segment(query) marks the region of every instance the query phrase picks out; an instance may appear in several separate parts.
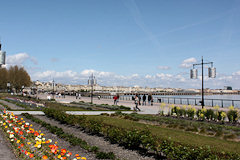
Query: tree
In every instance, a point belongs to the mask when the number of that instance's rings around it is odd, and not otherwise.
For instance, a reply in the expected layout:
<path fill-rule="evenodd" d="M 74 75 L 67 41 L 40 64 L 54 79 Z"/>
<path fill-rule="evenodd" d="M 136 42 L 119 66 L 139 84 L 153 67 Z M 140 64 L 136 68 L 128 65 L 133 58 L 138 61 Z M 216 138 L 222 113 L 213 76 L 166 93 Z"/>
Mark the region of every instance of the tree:
<path fill-rule="evenodd" d="M 16 89 L 16 91 L 18 91 L 23 87 L 21 86 L 28 87 L 31 85 L 31 79 L 29 75 L 23 67 L 13 66 L 11 66 L 8 71 L 8 80 L 10 83 L 12 87 Z"/>
<path fill-rule="evenodd" d="M 3 88 L 3 90 L 7 88 L 8 76 L 8 72 L 6 68 L 0 68 L 0 90 L 2 90 Z"/>

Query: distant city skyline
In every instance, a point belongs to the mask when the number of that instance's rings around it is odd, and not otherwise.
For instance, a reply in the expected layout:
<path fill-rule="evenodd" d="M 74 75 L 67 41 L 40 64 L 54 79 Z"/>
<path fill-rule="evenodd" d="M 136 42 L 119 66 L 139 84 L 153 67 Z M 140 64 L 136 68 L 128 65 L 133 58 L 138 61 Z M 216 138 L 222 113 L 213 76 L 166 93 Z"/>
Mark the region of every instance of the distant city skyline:
<path fill-rule="evenodd" d="M 46 0 L 38 1 L 25 0 L 21 1 L 14 0 L 1 2 L 0 36 L 3 50 L 7 52 L 6 66 L 15 65 L 24 66 L 33 80 L 50 81 L 54 78 L 57 83 L 72 84 L 87 84 L 89 76 L 93 73 L 97 80 L 98 84 L 106 86 L 132 86 L 174 88 L 201 88 L 201 79 L 194 80 L 190 79 L 190 71 L 193 63 L 199 63 L 203 55 L 205 61 L 213 61 L 217 71 L 217 77 L 213 79 L 207 79 L 207 69 L 205 69 L 205 88 L 219 89 L 225 86 L 231 86 L 235 89 L 240 89 L 240 66 L 239 62 L 240 56 L 240 0 L 200 0 L 192 1 L 186 0 L 178 1 L 148 0 L 121 0 L 117 1 L 105 0 L 100 1 L 96 0 L 82 1 L 73 0 L 69 1 Z"/>

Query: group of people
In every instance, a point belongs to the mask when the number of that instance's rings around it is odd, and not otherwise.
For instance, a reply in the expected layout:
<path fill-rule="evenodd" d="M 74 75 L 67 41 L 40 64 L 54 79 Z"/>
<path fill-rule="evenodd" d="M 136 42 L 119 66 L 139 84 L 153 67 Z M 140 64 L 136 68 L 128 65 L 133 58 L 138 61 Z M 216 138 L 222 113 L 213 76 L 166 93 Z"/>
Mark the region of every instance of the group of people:
<path fill-rule="evenodd" d="M 75 93 L 76 99 L 81 99 L 81 94 L 80 93 L 76 93 L 76 95 Z"/>
<path fill-rule="evenodd" d="M 151 105 L 152 107 L 153 103 L 153 97 L 150 93 L 149 95 L 144 94 L 141 98 L 141 95 L 139 94 L 134 95 L 136 96 L 132 96 L 132 100 L 134 101 L 135 105 L 135 110 L 141 111 L 139 107 L 137 106 L 142 105 L 146 105 L 146 101 L 148 101 L 148 105 Z M 114 102 L 114 106 L 115 104 L 116 106 L 119 101 L 119 96 L 118 94 L 113 97 Z M 141 102 L 142 99 L 142 104 Z"/>
<path fill-rule="evenodd" d="M 141 105 L 141 98 L 142 100 L 142 105 L 146 105 L 146 99 L 148 99 L 148 103 L 148 104 L 152 106 L 153 104 L 153 98 L 151 94 L 148 95 L 148 98 L 147 98 L 145 94 L 141 97 L 139 94 L 136 94 L 135 97 L 133 95 L 132 100 L 134 100 L 135 104 L 135 106 L 136 110 L 141 111 L 139 107 L 137 106 Z"/>
<path fill-rule="evenodd" d="M 60 93 L 56 93 L 56 98 L 65 98 L 65 93 L 63 92 L 58 92 Z"/>

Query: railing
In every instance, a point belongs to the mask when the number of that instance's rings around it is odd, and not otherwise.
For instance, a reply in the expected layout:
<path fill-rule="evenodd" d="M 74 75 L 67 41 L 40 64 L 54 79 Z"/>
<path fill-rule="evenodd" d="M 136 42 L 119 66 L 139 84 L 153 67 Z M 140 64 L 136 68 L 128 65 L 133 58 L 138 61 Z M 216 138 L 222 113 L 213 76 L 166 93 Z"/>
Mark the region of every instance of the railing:
<path fill-rule="evenodd" d="M 163 102 L 169 104 L 174 104 L 191 105 L 197 105 L 201 106 L 201 102 L 200 104 L 201 98 L 188 98 L 170 97 L 154 97 L 153 100 L 154 103 L 159 103 Z M 212 107 L 217 105 L 221 107 L 227 107 L 231 106 L 231 105 L 235 107 L 240 108 L 240 100 L 224 99 L 204 99 L 204 102 L 205 106 L 212 106 Z M 119 100 L 132 100 L 132 97 L 130 96 L 121 96 L 120 95 Z M 101 98 L 108 99 L 113 99 L 113 96 L 101 96 Z"/>
<path fill-rule="evenodd" d="M 157 97 L 155 101 L 158 102 L 162 102 L 170 104 L 177 104 L 194 105 L 201 105 L 200 100 L 201 102 L 201 98 L 188 98 L 170 97 Z M 217 105 L 221 107 L 227 107 L 231 106 L 231 105 L 235 107 L 240 108 L 240 100 L 224 99 L 209 99 L 205 98 L 204 101 L 205 106 L 212 106 L 212 107 Z"/>

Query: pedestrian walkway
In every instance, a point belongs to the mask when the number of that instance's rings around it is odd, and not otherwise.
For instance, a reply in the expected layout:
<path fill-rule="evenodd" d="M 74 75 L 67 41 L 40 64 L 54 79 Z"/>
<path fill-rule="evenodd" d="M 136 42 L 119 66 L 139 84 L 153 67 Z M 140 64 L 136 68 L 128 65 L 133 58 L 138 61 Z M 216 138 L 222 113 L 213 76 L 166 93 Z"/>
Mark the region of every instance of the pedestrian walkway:
<path fill-rule="evenodd" d="M 11 148 L 10 149 L 10 145 L 9 142 L 7 142 L 4 136 L 5 136 L 2 130 L 1 129 L 0 127 L 0 160 L 17 160 L 17 159 L 14 154 Z"/>
<path fill-rule="evenodd" d="M 169 106 L 173 104 L 165 104 L 165 107 L 163 108 L 159 107 L 161 106 L 161 103 L 154 103 L 153 106 L 149 105 L 143 106 L 140 105 L 139 107 L 141 110 L 142 111 L 137 113 L 142 114 L 158 114 L 161 108 L 162 111 L 162 108 L 164 112 L 166 115 L 169 111 L 171 107 Z M 81 97 L 81 99 L 76 99 L 76 97 L 74 96 L 65 96 L 65 98 L 55 98 L 56 101 L 62 103 L 66 103 L 83 101 L 86 102 L 91 102 L 91 98 L 89 97 Z M 112 105 L 114 104 L 114 100 L 112 99 L 106 99 L 100 98 L 102 99 L 94 98 L 93 99 L 93 103 L 96 104 L 105 104 Z M 128 107 L 129 107 L 133 110 L 135 106 L 134 101 L 130 100 L 119 100 L 118 105 L 122 105 Z M 45 94 L 41 94 L 37 96 L 41 99 L 47 99 L 47 95 Z M 218 110 L 228 111 L 228 108 L 221 108 Z M 201 106 L 192 106 L 195 107 L 197 109 L 201 109 Z M 184 105 L 178 104 L 174 104 L 174 106 L 182 106 Z M 205 106 L 207 107 L 204 108 L 211 109 L 213 108 L 211 107 Z"/>

